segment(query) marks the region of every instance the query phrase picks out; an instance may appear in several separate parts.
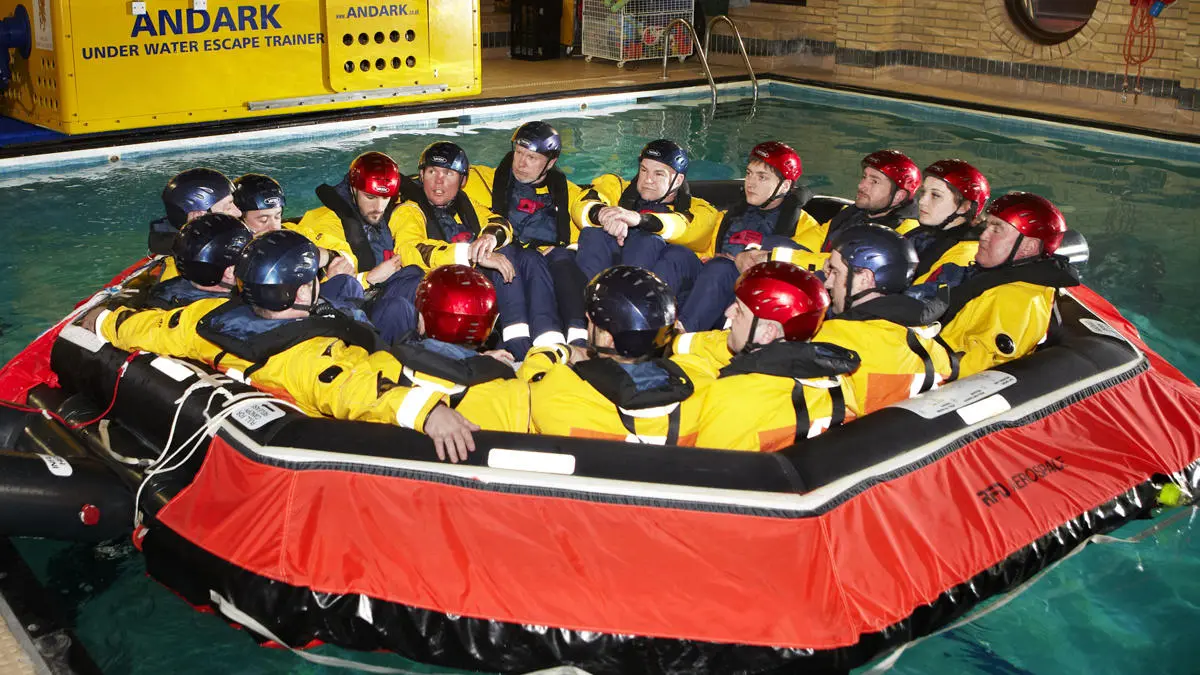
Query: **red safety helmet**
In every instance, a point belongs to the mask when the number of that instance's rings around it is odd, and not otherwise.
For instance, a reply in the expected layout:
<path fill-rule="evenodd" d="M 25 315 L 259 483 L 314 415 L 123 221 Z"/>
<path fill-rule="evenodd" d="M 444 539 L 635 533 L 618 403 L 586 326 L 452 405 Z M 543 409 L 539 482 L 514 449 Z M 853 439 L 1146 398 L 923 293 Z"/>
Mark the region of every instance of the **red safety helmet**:
<path fill-rule="evenodd" d="M 990 197 L 990 186 L 984 175 L 971 165 L 959 159 L 947 159 L 934 162 L 923 171 L 926 177 L 932 176 L 945 182 L 957 191 L 960 196 L 973 204 L 973 212 L 970 216 L 972 220 L 977 219 L 983 211 L 987 201 Z"/>
<path fill-rule="evenodd" d="M 861 166 L 874 168 L 884 174 L 900 189 L 907 190 L 911 196 L 921 185 L 921 174 L 916 164 L 907 156 L 897 150 L 879 150 L 864 157 Z"/>
<path fill-rule="evenodd" d="M 735 287 L 735 296 L 747 305 L 755 317 L 779 322 L 783 325 L 784 339 L 790 341 L 801 341 L 810 339 L 820 328 L 830 304 L 830 298 L 821 281 L 813 274 L 791 263 L 772 261 L 755 265 L 742 274 Z"/>
<path fill-rule="evenodd" d="M 391 198 L 398 194 L 401 179 L 398 164 L 387 155 L 379 152 L 368 152 L 360 155 L 352 162 L 349 172 L 349 183 L 355 190 L 373 195 Z"/>
<path fill-rule="evenodd" d="M 757 145 L 751 150 L 750 161 L 758 160 L 773 168 L 784 180 L 796 181 L 802 174 L 802 164 L 800 156 L 789 146 L 779 141 L 767 141 Z"/>
<path fill-rule="evenodd" d="M 437 268 L 426 275 L 417 288 L 415 299 L 415 307 L 424 321 L 425 335 L 444 342 L 477 347 L 485 342 L 492 330 L 498 316 L 498 309 L 495 290 L 492 284 L 481 272 L 464 265 L 448 265 Z"/>
<path fill-rule="evenodd" d="M 1013 192 L 996 199 L 987 209 L 988 215 L 997 217 L 1015 227 L 1022 235 L 1042 241 L 1044 255 L 1054 254 L 1060 245 L 1067 228 L 1062 212 L 1048 200 L 1036 194 L 1025 192 Z"/>

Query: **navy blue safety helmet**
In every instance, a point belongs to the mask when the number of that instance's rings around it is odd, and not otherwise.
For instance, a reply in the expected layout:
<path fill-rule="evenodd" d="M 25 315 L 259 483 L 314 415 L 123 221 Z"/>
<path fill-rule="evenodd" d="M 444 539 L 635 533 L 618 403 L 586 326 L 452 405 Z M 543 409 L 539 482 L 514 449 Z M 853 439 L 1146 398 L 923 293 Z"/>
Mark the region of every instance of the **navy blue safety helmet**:
<path fill-rule="evenodd" d="M 225 175 L 213 169 L 197 168 L 179 173 L 170 180 L 164 189 L 161 196 L 169 222 L 177 228 L 182 227 L 187 221 L 188 213 L 195 211 L 208 212 L 216 203 L 233 194 L 233 186 Z"/>
<path fill-rule="evenodd" d="M 642 159 L 651 159 L 666 164 L 680 174 L 686 174 L 690 163 L 688 156 L 685 150 L 675 142 L 665 139 L 659 139 L 646 144 L 639 155 L 639 164 Z"/>
<path fill-rule="evenodd" d="M 520 126 L 514 133 L 511 140 L 514 146 L 519 146 L 531 151 L 542 155 L 552 160 L 558 158 L 561 152 L 561 138 L 558 132 L 548 123 L 541 121 L 531 121 Z"/>
<path fill-rule="evenodd" d="M 244 213 L 251 211 L 278 208 L 284 208 L 286 203 L 283 190 L 278 182 L 266 175 L 250 173 L 233 180 L 234 190 L 233 194 L 235 206 Z"/>
<path fill-rule="evenodd" d="M 296 293 L 300 288 L 315 281 L 319 271 L 319 255 L 317 247 L 303 235 L 290 230 L 280 230 L 266 233 L 255 238 L 244 248 L 235 268 L 238 289 L 245 301 L 255 307 L 268 310 L 281 311 L 294 306 Z"/>
<path fill-rule="evenodd" d="M 422 170 L 429 166 L 440 167 L 452 170 L 465 177 L 469 170 L 469 162 L 466 152 L 454 142 L 439 141 L 431 144 L 424 149 L 419 158 L 418 169 Z"/>
<path fill-rule="evenodd" d="M 839 253 L 848 267 L 850 277 L 859 269 L 872 270 L 875 281 L 875 291 L 887 294 L 903 292 L 912 283 L 918 263 L 918 256 L 911 242 L 893 229 L 879 224 L 863 224 L 851 227 L 836 235 L 832 243 L 832 250 Z"/>
<path fill-rule="evenodd" d="M 660 356 L 672 338 L 676 315 L 676 302 L 670 287 L 652 272 L 638 267 L 622 265 L 610 268 L 597 275 L 588 285 L 585 294 L 586 314 L 593 324 L 611 334 L 614 340 L 614 352 L 628 358 Z"/>
<path fill-rule="evenodd" d="M 176 237 L 172 249 L 173 258 L 180 275 L 187 280 L 203 286 L 215 286 L 221 282 L 225 270 L 237 262 L 243 249 L 251 240 L 253 236 L 249 229 L 239 220 L 226 214 L 209 213 L 185 224 Z"/>

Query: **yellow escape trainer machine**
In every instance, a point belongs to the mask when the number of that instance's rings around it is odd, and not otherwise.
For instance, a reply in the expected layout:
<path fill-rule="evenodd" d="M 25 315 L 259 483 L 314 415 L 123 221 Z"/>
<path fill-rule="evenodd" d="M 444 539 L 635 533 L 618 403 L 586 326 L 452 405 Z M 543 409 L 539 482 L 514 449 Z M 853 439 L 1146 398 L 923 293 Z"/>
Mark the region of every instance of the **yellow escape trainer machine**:
<path fill-rule="evenodd" d="M 0 114 L 70 134 L 434 100 L 481 92 L 479 0 L 406 0 L 399 3 L 323 0 L 0 0 Z"/>

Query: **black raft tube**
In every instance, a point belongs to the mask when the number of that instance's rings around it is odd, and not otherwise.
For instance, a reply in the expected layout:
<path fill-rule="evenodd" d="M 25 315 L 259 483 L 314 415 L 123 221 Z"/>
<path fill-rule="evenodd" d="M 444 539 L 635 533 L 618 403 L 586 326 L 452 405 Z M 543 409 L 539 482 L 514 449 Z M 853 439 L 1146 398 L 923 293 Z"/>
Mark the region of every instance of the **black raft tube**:
<path fill-rule="evenodd" d="M 38 414 L 7 410 L 0 417 L 0 482 L 0 536 L 42 537 L 85 543 L 96 543 L 128 535 L 132 528 L 133 494 L 129 487 L 130 476 L 124 479 L 103 460 L 91 453 L 78 436 L 61 423 Z M 60 406 L 48 405 L 50 401 L 31 393 L 30 405 L 52 410 Z M 49 393 L 53 399 L 55 391 L 45 388 L 42 393 Z"/>

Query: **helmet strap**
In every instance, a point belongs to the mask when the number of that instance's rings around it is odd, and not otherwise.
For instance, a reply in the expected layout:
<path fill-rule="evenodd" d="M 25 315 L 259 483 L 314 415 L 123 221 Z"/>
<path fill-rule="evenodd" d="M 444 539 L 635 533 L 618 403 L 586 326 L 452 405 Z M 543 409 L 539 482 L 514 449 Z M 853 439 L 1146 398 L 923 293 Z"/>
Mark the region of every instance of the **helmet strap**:
<path fill-rule="evenodd" d="M 899 186 L 894 182 L 890 182 L 891 187 L 887 201 L 887 205 L 883 208 L 876 211 L 868 212 L 868 216 L 874 218 L 885 214 L 893 209 L 894 207 L 892 203 L 896 195 L 899 190 Z"/>
<path fill-rule="evenodd" d="M 964 218 L 964 223 L 969 223 L 969 216 L 970 210 L 966 213 L 960 213 L 958 210 L 959 208 L 965 200 L 960 198 L 955 205 L 954 210 L 952 213 L 935 226 L 937 229 L 942 230 L 951 229 L 950 224 L 955 220 L 960 217 Z"/>
<path fill-rule="evenodd" d="M 780 176 L 774 189 L 770 196 L 765 200 L 761 208 L 766 208 L 779 195 L 784 179 Z"/>
<path fill-rule="evenodd" d="M 1018 233 L 1018 236 L 1011 249 L 1009 254 L 1003 264 L 1004 266 L 1011 265 L 1014 261 L 1015 257 L 1025 238 L 1024 233 Z"/>
<path fill-rule="evenodd" d="M 318 303 L 318 281 L 314 278 L 309 285 L 311 289 L 311 295 L 310 302 L 306 304 L 298 303 L 293 303 L 292 308 L 312 314 Z"/>
<path fill-rule="evenodd" d="M 223 289 L 231 291 L 235 289 L 237 285 L 221 280 L 215 285 Z"/>
<path fill-rule="evenodd" d="M 843 306 L 843 312 L 849 311 L 852 307 L 855 300 L 857 300 L 857 296 L 852 292 L 853 279 L 857 270 L 856 267 L 847 262 L 847 275 L 845 285 L 845 296 Z"/>
<path fill-rule="evenodd" d="M 677 171 L 675 175 L 671 180 L 666 190 L 661 197 L 654 201 L 660 203 L 664 203 L 667 198 L 678 190 L 678 189 L 682 184 L 682 180 L 679 186 L 676 185 L 676 179 L 678 179 L 681 174 Z M 639 168 L 639 176 L 640 174 L 640 166 Z"/>
<path fill-rule="evenodd" d="M 751 321 L 750 326 L 746 340 L 739 352 L 740 353 L 746 353 L 758 348 L 754 340 L 757 330 L 759 322 L 759 317 L 755 314 Z"/>

